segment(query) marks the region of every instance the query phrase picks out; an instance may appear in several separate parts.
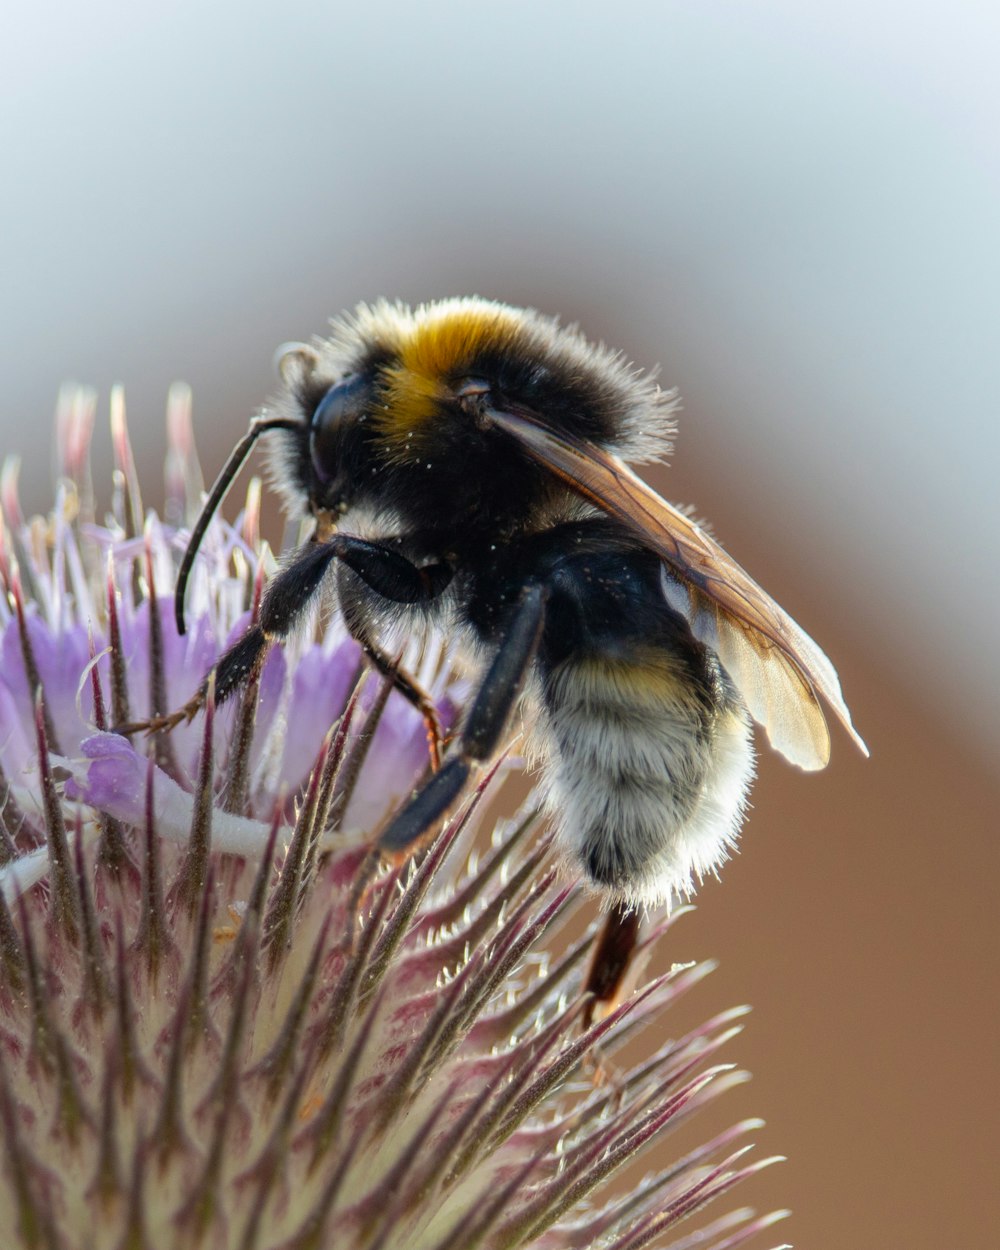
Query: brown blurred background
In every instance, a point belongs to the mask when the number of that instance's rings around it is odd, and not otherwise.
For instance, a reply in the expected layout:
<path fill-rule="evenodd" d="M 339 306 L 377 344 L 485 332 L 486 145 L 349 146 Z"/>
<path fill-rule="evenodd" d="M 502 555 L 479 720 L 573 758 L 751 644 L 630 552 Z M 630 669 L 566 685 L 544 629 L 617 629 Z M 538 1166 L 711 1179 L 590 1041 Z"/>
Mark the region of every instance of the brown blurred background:
<path fill-rule="evenodd" d="M 99 0 L 82 10 L 63 1 L 13 14 L 0 51 L 0 260 L 5 377 L 0 450 L 22 455 L 27 502 L 46 504 L 51 410 L 60 381 L 125 382 L 141 474 L 151 485 L 161 470 L 165 389 L 178 376 L 192 383 L 201 454 L 212 472 L 271 385 L 270 356 L 277 343 L 321 330 L 327 317 L 365 297 L 420 299 L 474 292 L 557 312 L 661 371 L 685 398 L 675 463 L 655 480 L 671 499 L 694 503 L 733 553 L 830 652 L 873 758 L 865 763 L 838 732 L 830 770 L 807 778 L 765 752 L 741 851 L 674 933 L 668 958 L 719 957 L 721 968 L 682 1009 L 695 1017 L 747 1000 L 756 1010 L 728 1054 L 755 1074 L 717 1109 L 720 1119 L 762 1114 L 761 1146 L 790 1160 L 754 1181 L 735 1200 L 795 1209 L 779 1233 L 803 1248 L 996 1246 L 996 901 L 1000 736 L 1000 508 L 997 503 L 1000 160 L 999 13 L 983 3 L 924 12 L 898 0 L 821 6 L 782 2 L 436 5 L 226 2 L 145 9 Z"/>

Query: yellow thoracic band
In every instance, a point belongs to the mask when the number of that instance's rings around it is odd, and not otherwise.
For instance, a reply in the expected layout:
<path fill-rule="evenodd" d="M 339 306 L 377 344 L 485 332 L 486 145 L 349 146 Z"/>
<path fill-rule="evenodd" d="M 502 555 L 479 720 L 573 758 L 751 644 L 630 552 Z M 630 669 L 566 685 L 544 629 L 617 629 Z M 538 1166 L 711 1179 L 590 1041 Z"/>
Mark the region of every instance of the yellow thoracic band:
<path fill-rule="evenodd" d="M 398 344 L 398 360 L 384 367 L 382 373 L 385 384 L 383 405 L 374 417 L 394 454 L 406 456 L 434 449 L 425 436 L 433 435 L 433 422 L 438 403 L 449 395 L 449 383 L 460 378 L 464 370 L 472 366 L 477 353 L 486 347 L 501 351 L 524 331 L 523 322 L 508 309 L 487 303 L 471 304 L 464 303 L 421 309 L 410 332 Z"/>

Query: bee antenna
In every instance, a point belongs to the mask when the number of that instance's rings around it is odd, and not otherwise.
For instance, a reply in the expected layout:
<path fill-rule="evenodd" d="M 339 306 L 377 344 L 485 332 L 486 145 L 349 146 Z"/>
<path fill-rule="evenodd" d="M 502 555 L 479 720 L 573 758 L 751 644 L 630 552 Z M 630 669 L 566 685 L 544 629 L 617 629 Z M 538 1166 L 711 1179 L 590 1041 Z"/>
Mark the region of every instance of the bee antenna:
<path fill-rule="evenodd" d="M 210 522 L 223 501 L 232 483 L 242 468 L 258 438 L 264 433 L 274 429 L 301 429 L 302 422 L 293 418 L 277 417 L 270 418 L 256 417 L 251 422 L 247 432 L 232 450 L 223 468 L 216 479 L 196 521 L 180 564 L 175 587 L 175 618 L 179 634 L 185 634 L 184 604 L 186 588 L 194 561 Z"/>

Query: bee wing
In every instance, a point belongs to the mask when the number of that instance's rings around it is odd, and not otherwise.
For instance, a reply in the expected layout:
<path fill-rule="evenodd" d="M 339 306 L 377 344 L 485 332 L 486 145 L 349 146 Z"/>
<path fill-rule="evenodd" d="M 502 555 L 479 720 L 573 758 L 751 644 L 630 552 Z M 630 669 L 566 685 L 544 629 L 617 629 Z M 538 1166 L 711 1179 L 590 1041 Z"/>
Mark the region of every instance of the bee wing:
<path fill-rule="evenodd" d="M 526 451 L 575 491 L 624 524 L 665 561 L 664 590 L 669 604 L 687 618 L 696 637 L 715 651 L 755 720 L 764 727 L 771 745 L 793 763 L 807 770 L 823 769 L 830 757 L 830 737 L 818 696 L 822 695 L 865 756 L 869 752 L 854 728 L 835 670 L 823 651 L 725 551 L 690 518 L 663 499 L 617 458 L 585 441 L 566 436 L 525 413 L 489 409 L 487 415 L 495 425 L 516 439 Z"/>

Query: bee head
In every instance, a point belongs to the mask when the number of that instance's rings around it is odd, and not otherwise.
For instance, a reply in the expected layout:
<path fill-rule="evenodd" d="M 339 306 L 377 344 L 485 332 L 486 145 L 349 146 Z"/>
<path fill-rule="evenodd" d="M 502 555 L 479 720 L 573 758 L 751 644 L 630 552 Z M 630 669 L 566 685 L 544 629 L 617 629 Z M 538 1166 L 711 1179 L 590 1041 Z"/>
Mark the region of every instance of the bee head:
<path fill-rule="evenodd" d="M 377 390 L 376 371 L 364 362 L 331 368 L 319 348 L 297 343 L 279 349 L 276 364 L 286 391 L 275 403 L 281 409 L 294 408 L 300 418 L 289 434 L 283 434 L 279 449 L 281 461 L 274 475 L 293 511 L 301 511 L 304 502 L 309 513 L 337 517 L 350 509 L 360 481 L 365 453 L 365 424 L 370 417 Z"/>

